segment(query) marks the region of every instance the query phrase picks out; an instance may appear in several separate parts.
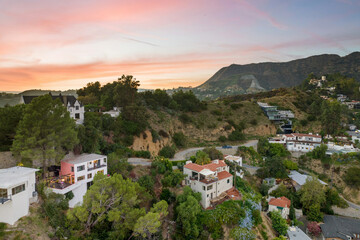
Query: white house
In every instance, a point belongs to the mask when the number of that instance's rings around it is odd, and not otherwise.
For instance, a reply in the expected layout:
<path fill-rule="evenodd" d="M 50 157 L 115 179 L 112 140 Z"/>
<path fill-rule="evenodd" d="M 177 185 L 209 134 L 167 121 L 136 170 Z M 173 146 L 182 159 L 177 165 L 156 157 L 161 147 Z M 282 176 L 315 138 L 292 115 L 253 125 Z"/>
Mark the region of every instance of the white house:
<path fill-rule="evenodd" d="M 185 184 L 191 187 L 193 191 L 201 193 L 202 199 L 201 204 L 205 209 L 212 206 L 215 202 L 219 200 L 227 197 L 233 199 L 239 199 L 240 195 L 238 191 L 233 187 L 233 176 L 229 172 L 229 166 L 222 160 L 213 160 L 210 164 L 200 165 L 187 161 L 187 163 L 184 167 L 184 173 L 186 176 L 185 180 Z"/>
<path fill-rule="evenodd" d="M 73 199 L 69 200 L 69 207 L 72 208 L 77 204 L 81 204 L 84 196 L 88 188 L 92 185 L 94 176 L 99 172 L 105 175 L 107 174 L 107 158 L 105 155 L 93 154 L 81 154 L 83 155 L 76 156 L 72 158 L 61 160 L 61 166 L 60 177 L 49 179 L 48 187 L 54 192 L 60 194 L 66 194 L 71 191 L 74 195 Z"/>
<path fill-rule="evenodd" d="M 291 202 L 288 198 L 284 197 L 279 197 L 281 198 L 271 198 L 269 202 L 269 212 L 274 211 L 279 211 L 281 215 L 284 219 L 286 219 L 288 218 Z"/>
<path fill-rule="evenodd" d="M 59 95 L 55 96 L 51 94 L 51 92 L 49 93 L 53 100 L 57 99 L 61 99 L 60 100 L 67 109 L 67 110 L 70 114 L 70 117 L 74 119 L 75 120 L 77 124 L 83 124 L 84 120 L 84 115 L 85 111 L 84 107 L 81 102 L 78 101 L 75 97 L 76 96 L 68 95 L 61 95 L 61 92 Z M 22 95 L 20 99 L 20 103 L 24 104 L 28 104 L 35 98 L 39 96 L 26 96 Z"/>
<path fill-rule="evenodd" d="M 19 219 L 29 213 L 29 205 L 32 203 L 37 201 L 37 193 L 35 189 L 36 180 L 35 173 L 37 169 L 22 167 L 11 167 L 13 168 L 0 169 L 0 222 L 8 223 L 12 225 Z"/>
<path fill-rule="evenodd" d="M 359 150 L 352 145 L 354 144 L 347 145 L 349 144 L 339 145 L 332 142 L 329 142 L 326 144 L 328 148 L 326 152 L 327 155 L 331 155 L 335 153 L 342 154 L 344 154 L 354 152 L 358 152 Z"/>
<path fill-rule="evenodd" d="M 104 114 L 108 114 L 112 117 L 115 118 L 119 116 L 121 112 L 121 110 L 119 108 L 115 107 L 113 109 L 102 113 Z"/>
<path fill-rule="evenodd" d="M 313 150 L 317 147 L 321 145 L 322 139 L 322 137 L 318 135 L 311 134 L 311 133 L 307 134 L 297 133 L 293 133 L 289 134 L 277 135 L 276 137 L 272 138 L 269 139 L 269 143 L 276 143 L 283 144 L 286 148 L 288 151 L 305 152 L 309 152 Z"/>
<path fill-rule="evenodd" d="M 311 240 L 311 238 L 304 233 L 301 229 L 296 226 L 292 226 L 288 228 L 287 232 L 287 236 L 289 240 Z"/>
<path fill-rule="evenodd" d="M 233 163 L 238 166 L 242 167 L 242 157 L 238 156 L 229 155 L 225 155 L 224 158 L 225 160 L 229 160 L 228 161 Z M 243 178 L 244 174 L 244 173 L 241 169 L 240 171 L 236 171 L 236 175 L 242 178 Z"/>

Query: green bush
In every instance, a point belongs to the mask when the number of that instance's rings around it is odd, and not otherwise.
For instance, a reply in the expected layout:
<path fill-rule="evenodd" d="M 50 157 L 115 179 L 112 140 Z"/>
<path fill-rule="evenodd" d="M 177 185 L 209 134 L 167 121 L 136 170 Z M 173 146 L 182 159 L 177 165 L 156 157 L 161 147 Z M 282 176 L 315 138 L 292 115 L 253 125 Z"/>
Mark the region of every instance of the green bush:
<path fill-rule="evenodd" d="M 258 124 L 257 119 L 252 119 L 250 122 L 250 124 L 256 126 Z"/>
<path fill-rule="evenodd" d="M 192 122 L 193 122 L 192 118 L 188 115 L 185 113 L 183 113 L 179 115 L 179 119 L 182 123 L 187 124 L 191 123 Z"/>
<path fill-rule="evenodd" d="M 352 167 L 350 168 L 349 168 L 343 178 L 346 183 L 351 187 L 358 188 L 360 187 L 360 168 L 358 167 Z"/>
<path fill-rule="evenodd" d="M 240 141 L 245 139 L 245 137 L 243 133 L 237 130 L 233 131 L 228 137 L 228 139 L 231 141 Z"/>
<path fill-rule="evenodd" d="M 151 157 L 151 155 L 149 151 L 139 150 L 141 151 L 135 151 L 134 154 L 135 157 L 144 158 L 150 159 Z"/>
<path fill-rule="evenodd" d="M 221 142 L 223 142 L 227 141 L 227 138 L 224 136 L 220 136 L 218 140 Z"/>
<path fill-rule="evenodd" d="M 176 132 L 172 137 L 173 141 L 177 147 L 181 148 L 186 146 L 187 144 L 187 139 L 185 135 L 181 132 Z"/>
<path fill-rule="evenodd" d="M 242 103 L 233 103 L 235 104 L 231 104 L 230 107 L 234 110 L 235 110 L 244 106 L 243 105 Z"/>
<path fill-rule="evenodd" d="M 162 156 L 166 158 L 172 158 L 175 154 L 175 148 L 171 146 L 167 146 L 169 145 L 165 146 L 160 150 L 158 154 L 160 155 L 158 156 Z"/>
<path fill-rule="evenodd" d="M 216 109 L 217 110 L 213 110 L 212 109 L 211 114 L 217 116 L 221 116 L 222 114 L 222 112 L 221 111 Z"/>

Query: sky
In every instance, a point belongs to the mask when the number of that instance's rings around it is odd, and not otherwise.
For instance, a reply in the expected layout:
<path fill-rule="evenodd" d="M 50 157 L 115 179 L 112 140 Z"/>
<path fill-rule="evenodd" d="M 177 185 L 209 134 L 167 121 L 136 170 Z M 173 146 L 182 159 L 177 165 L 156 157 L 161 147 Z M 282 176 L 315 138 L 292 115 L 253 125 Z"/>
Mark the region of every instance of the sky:
<path fill-rule="evenodd" d="M 90 82 L 99 81 L 103 84 L 114 81 L 122 75 L 133 75 L 141 84 L 140 88 L 175 88 L 179 86 L 197 86 L 204 82 L 222 67 L 232 64 L 244 64 L 262 62 L 281 62 L 326 53 L 344 56 L 360 49 L 360 0 L 157 0 L 0 0 L 0 91 L 22 91 L 28 89 L 48 89 L 55 90 L 78 89 Z"/>

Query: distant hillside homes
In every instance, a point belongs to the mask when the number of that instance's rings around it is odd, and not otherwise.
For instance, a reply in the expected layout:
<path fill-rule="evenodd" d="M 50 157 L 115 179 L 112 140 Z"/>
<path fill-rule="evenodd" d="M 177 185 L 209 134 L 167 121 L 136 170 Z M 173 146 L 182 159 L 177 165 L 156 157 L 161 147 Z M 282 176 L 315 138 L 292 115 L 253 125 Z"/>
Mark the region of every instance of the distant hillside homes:
<path fill-rule="evenodd" d="M 70 117 L 74 119 L 74 121 L 75 119 L 77 124 L 83 124 L 84 120 L 84 115 L 85 109 L 82 103 L 75 98 L 75 96 L 71 95 L 64 95 L 60 94 L 56 96 L 52 95 L 50 91 L 49 94 L 52 98 L 53 100 L 57 99 L 61 99 L 60 100 L 67 109 L 67 110 L 70 114 Z M 35 98 L 39 96 L 27 96 L 21 95 L 20 100 L 20 104 L 28 104 Z"/>

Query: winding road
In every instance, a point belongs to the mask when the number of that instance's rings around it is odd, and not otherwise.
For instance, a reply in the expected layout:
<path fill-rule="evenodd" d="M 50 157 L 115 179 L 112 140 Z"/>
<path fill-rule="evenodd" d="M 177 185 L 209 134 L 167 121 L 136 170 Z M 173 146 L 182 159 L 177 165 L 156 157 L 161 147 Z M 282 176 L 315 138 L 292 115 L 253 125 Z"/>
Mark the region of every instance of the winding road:
<path fill-rule="evenodd" d="M 170 161 L 179 161 L 187 159 L 196 154 L 197 151 L 202 150 L 206 147 L 198 147 L 196 148 L 191 148 L 185 149 L 176 153 L 173 158 L 170 159 Z M 258 140 L 250 140 L 246 142 L 246 143 L 238 145 L 232 146 L 232 148 L 227 148 L 225 149 L 220 146 L 215 148 L 219 150 L 224 154 L 232 155 L 236 153 L 238 147 L 240 146 L 244 146 L 248 147 L 252 146 L 253 148 L 257 149 Z M 128 158 L 128 162 L 131 164 L 136 165 L 150 166 L 151 162 L 147 159 L 141 158 Z"/>

